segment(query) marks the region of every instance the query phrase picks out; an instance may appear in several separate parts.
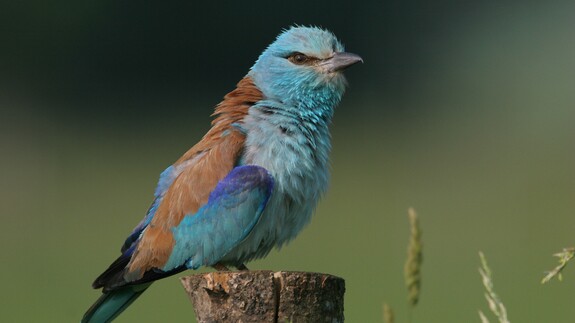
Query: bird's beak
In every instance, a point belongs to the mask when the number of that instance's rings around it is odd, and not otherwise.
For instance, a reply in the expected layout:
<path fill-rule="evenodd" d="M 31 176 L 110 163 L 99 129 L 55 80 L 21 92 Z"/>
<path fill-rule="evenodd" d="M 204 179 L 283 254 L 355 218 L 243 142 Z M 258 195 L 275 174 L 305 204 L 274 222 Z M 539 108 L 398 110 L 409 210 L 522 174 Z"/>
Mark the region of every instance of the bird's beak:
<path fill-rule="evenodd" d="M 344 52 L 336 52 L 332 57 L 325 60 L 324 65 L 328 73 L 330 73 L 343 70 L 350 66 L 355 64 L 359 62 L 363 63 L 363 59 L 358 55 L 352 53 Z"/>

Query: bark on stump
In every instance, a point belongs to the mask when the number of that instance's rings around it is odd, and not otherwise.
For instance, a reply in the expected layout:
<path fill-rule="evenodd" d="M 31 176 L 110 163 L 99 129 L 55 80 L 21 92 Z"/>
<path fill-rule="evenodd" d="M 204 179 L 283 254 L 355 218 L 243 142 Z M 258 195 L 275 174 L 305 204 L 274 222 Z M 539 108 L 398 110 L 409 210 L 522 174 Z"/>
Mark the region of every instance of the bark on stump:
<path fill-rule="evenodd" d="M 343 305 L 343 297 L 345 290 L 345 281 L 341 278 L 327 274 L 303 272 L 243 271 L 236 272 L 216 272 L 193 275 L 181 278 L 182 283 L 191 300 L 199 323 L 226 322 L 295 322 L 344 322 Z"/>

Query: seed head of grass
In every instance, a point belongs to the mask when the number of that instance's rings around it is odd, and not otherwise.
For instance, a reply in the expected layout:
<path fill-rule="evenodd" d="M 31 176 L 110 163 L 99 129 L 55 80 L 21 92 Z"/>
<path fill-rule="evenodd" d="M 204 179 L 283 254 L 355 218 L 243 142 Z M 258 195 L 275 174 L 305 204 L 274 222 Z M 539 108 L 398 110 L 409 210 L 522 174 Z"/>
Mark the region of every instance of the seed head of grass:
<path fill-rule="evenodd" d="M 409 208 L 408 214 L 410 225 L 410 235 L 407 253 L 407 259 L 404 268 L 404 273 L 405 283 L 408 290 L 408 301 L 411 306 L 415 306 L 418 302 L 420 294 L 421 284 L 421 267 L 423 259 L 422 250 L 422 242 L 421 237 L 422 233 L 418 221 L 418 216 L 413 208 Z"/>
<path fill-rule="evenodd" d="M 491 311 L 498 319 L 500 323 L 509 323 L 507 316 L 507 311 L 504 305 L 498 296 L 495 292 L 493 283 L 492 278 L 492 274 L 491 270 L 488 266 L 486 259 L 483 253 L 479 251 L 479 255 L 481 260 L 481 267 L 479 268 L 479 272 L 482 278 L 482 281 L 486 291 L 485 296 Z M 479 310 L 479 315 L 482 323 L 488 323 L 487 317 Z"/>
<path fill-rule="evenodd" d="M 545 277 L 542 279 L 541 283 L 544 284 L 548 282 L 555 277 L 560 281 L 562 280 L 562 271 L 567 265 L 570 260 L 575 257 L 575 246 L 570 248 L 565 248 L 560 252 L 554 254 L 554 256 L 559 258 L 559 264 L 554 268 L 546 273 Z"/>
<path fill-rule="evenodd" d="M 394 323 L 394 315 L 393 311 L 390 306 L 386 303 L 384 303 L 383 306 L 383 322 L 386 323 Z"/>

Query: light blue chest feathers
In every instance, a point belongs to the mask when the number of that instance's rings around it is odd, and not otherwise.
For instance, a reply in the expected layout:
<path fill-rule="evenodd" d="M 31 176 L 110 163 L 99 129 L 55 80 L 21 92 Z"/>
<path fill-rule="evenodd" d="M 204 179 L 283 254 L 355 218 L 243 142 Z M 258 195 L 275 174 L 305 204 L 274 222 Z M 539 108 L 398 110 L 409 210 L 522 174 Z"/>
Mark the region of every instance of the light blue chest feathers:
<path fill-rule="evenodd" d="M 329 179 L 329 163 L 330 139 L 328 126 L 331 118 L 331 112 L 318 115 L 302 115 L 277 103 L 263 101 L 250 108 L 249 113 L 241 126 L 247 135 L 245 148 L 241 163 L 261 166 L 268 170 L 275 180 L 274 190 L 260 220 L 248 238 L 222 260 L 225 262 L 240 263 L 265 256 L 274 247 L 279 247 L 295 237 L 308 222 L 320 198 L 327 188 Z"/>

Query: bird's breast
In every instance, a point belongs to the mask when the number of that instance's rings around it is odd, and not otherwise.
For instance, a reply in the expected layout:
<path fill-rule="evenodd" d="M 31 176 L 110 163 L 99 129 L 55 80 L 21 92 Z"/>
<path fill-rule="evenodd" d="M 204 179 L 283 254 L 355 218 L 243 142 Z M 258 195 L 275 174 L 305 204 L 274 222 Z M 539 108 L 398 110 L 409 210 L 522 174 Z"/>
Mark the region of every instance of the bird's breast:
<path fill-rule="evenodd" d="M 275 184 L 271 197 L 260 220 L 248 238 L 237 248 L 228 255 L 227 259 L 241 262 L 265 256 L 275 246 L 280 246 L 294 238 L 309 221 L 319 199 L 327 188 L 329 177 L 328 157 L 330 148 L 328 126 L 309 124 L 301 120 L 294 120 L 286 116 L 272 114 L 258 110 L 250 111 L 243 124 L 246 134 L 245 149 L 240 163 L 260 166 L 267 169 L 274 178 Z"/>

